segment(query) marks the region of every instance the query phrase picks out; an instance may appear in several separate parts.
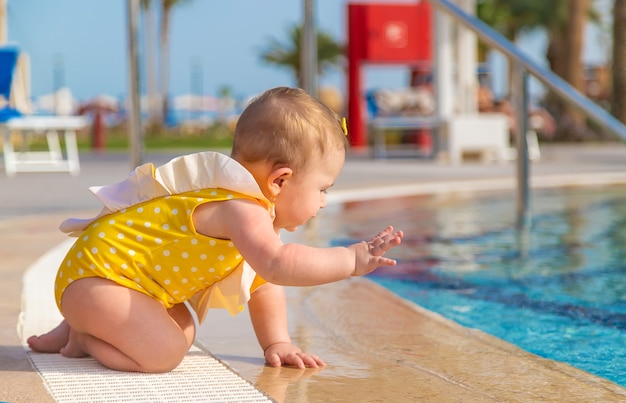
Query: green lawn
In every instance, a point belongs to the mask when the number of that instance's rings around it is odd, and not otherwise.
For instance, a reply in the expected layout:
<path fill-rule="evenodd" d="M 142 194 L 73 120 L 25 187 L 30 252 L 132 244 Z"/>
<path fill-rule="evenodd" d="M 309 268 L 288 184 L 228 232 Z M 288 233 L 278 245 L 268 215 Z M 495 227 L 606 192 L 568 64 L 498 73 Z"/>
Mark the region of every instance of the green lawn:
<path fill-rule="evenodd" d="M 207 149 L 225 148 L 230 149 L 232 145 L 232 132 L 223 125 L 215 125 L 205 129 L 185 130 L 180 128 L 157 131 L 146 130 L 143 136 L 143 142 L 146 150 L 169 150 L 182 149 L 191 150 L 196 149 L 200 150 Z M 128 150 L 130 144 L 128 131 L 121 127 L 119 128 L 107 128 L 105 136 L 105 150 L 116 151 Z M 93 149 L 92 133 L 90 128 L 76 134 L 79 151 L 87 151 Z M 47 150 L 46 137 L 38 135 L 28 137 L 28 150 Z M 16 144 L 17 149 L 20 146 Z"/>

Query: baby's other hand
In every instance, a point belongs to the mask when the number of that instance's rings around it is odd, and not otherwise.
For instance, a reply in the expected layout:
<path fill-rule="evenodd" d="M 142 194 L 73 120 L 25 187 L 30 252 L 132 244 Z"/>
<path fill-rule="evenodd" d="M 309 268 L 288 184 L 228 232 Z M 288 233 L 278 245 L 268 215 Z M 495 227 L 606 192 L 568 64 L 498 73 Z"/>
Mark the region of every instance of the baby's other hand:
<path fill-rule="evenodd" d="M 280 342 L 271 345 L 265 349 L 265 359 L 268 365 L 273 367 L 288 366 L 295 366 L 299 368 L 303 368 L 307 367 L 312 368 L 316 368 L 327 365 L 317 356 L 303 351 L 297 347 L 289 343 L 284 342 Z"/>
<path fill-rule="evenodd" d="M 358 244 L 351 245 L 349 248 L 354 248 L 356 255 L 355 271 L 352 275 L 359 276 L 364 275 L 381 266 L 393 266 L 397 263 L 394 259 L 390 259 L 383 256 L 387 251 L 401 243 L 403 236 L 403 231 L 394 232 L 393 227 L 389 226 L 382 231 L 368 242 L 364 241 Z"/>

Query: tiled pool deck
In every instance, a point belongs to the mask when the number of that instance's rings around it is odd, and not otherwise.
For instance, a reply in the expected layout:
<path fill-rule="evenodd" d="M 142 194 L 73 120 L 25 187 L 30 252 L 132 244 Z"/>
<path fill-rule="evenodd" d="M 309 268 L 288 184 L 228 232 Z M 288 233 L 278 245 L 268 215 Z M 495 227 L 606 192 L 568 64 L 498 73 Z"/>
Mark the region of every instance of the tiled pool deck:
<path fill-rule="evenodd" d="M 198 333 L 198 342 L 259 388 L 280 402 L 324 402 L 495 401 L 626 401 L 626 389 L 568 366 L 534 356 L 478 331 L 464 328 L 397 298 L 367 280 L 353 279 L 322 287 L 288 290 L 290 323 L 294 340 L 298 345 L 321 356 L 330 365 L 321 371 L 265 367 L 246 313 L 233 318 L 222 312 L 211 312 Z M 40 256 L 67 238 L 57 230 L 58 222 L 69 216 L 86 216 L 99 210 L 97 200 L 87 192 L 87 186 L 113 183 L 125 177 L 130 167 L 125 156 L 110 155 L 81 155 L 82 171 L 76 178 L 63 173 L 20 174 L 10 179 L 0 172 L 0 270 L 3 276 L 0 293 L 0 401 L 21 402 L 53 401 L 37 373 L 31 366 L 17 336 L 16 327 L 21 307 L 22 274 Z M 431 161 L 411 159 L 374 160 L 356 153 L 351 155 L 331 195 L 336 202 L 371 196 L 375 187 L 388 196 L 418 193 L 515 188 L 515 162 L 502 165 L 485 165 L 471 162 L 458 166 L 441 165 Z M 604 146 L 542 146 L 542 159 L 531 164 L 531 185 L 536 186 L 626 184 L 626 145 Z M 156 163 L 164 162 L 173 155 L 151 155 L 146 159 Z"/>

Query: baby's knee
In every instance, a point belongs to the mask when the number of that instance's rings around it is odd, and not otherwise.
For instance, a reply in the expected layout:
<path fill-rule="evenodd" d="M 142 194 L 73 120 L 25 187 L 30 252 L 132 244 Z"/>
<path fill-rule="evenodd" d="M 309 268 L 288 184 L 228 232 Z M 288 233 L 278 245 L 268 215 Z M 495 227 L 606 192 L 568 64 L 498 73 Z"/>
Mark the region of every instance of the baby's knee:
<path fill-rule="evenodd" d="M 182 361 L 182 359 L 178 361 L 166 362 L 162 362 L 155 364 L 151 364 L 141 367 L 141 372 L 150 373 L 164 373 L 171 372 L 179 366 Z"/>
<path fill-rule="evenodd" d="M 189 348 L 185 345 L 184 348 L 180 345 L 177 349 L 171 347 L 162 349 L 160 352 L 153 355 L 140 364 L 141 372 L 154 373 L 162 373 L 169 372 L 177 368 L 182 362 Z"/>

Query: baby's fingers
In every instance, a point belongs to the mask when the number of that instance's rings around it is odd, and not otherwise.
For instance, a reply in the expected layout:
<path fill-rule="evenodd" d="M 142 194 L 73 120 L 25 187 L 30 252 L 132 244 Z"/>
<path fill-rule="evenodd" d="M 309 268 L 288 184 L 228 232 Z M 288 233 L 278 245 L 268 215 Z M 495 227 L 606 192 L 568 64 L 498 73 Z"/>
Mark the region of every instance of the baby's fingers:
<path fill-rule="evenodd" d="M 398 231 L 394 234 L 392 234 L 390 238 L 389 237 L 389 244 L 391 248 L 400 244 L 404 235 L 402 231 Z"/>
<path fill-rule="evenodd" d="M 396 260 L 384 257 L 381 256 L 377 261 L 377 267 L 386 266 L 394 266 L 398 263 L 397 262 Z"/>
<path fill-rule="evenodd" d="M 274 367 L 279 367 L 282 365 L 282 361 L 280 357 L 277 353 L 273 353 L 267 356 L 266 357 L 266 361 L 269 366 Z"/>
<path fill-rule="evenodd" d="M 382 240 L 387 236 L 393 232 L 393 227 L 391 226 L 387 226 L 385 229 L 380 232 L 370 240 L 370 242 L 374 242 Z"/>
<path fill-rule="evenodd" d="M 369 243 L 371 253 L 376 256 L 380 256 L 392 248 L 400 244 L 403 236 L 403 231 L 399 231 L 394 234 L 388 233 L 381 237 L 380 235 L 373 238 Z"/>

